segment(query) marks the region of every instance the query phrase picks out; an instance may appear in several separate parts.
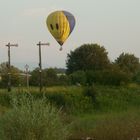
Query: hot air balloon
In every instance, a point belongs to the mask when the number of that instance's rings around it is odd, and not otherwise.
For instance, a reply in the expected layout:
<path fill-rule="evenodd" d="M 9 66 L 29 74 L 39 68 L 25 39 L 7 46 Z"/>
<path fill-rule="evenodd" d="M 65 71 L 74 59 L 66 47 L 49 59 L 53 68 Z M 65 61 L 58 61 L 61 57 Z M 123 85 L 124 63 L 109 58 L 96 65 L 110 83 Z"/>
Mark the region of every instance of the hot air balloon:
<path fill-rule="evenodd" d="M 47 18 L 46 22 L 48 29 L 52 35 L 61 46 L 60 50 L 62 50 L 62 46 L 66 40 L 70 35 L 74 28 L 75 24 L 75 20 L 74 16 L 70 13 L 66 11 L 54 11 L 56 12 L 52 12 Z"/>

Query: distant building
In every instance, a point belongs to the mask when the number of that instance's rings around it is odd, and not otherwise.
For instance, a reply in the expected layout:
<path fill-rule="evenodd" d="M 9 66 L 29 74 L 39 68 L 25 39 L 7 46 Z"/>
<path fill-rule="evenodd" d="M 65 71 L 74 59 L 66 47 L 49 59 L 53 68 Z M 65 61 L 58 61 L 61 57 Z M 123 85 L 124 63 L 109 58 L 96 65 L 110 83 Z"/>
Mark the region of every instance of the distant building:
<path fill-rule="evenodd" d="M 57 73 L 57 75 L 58 77 L 67 75 L 64 73 Z"/>
<path fill-rule="evenodd" d="M 24 73 L 20 73 L 20 76 L 23 77 L 24 77 L 28 75 L 30 78 L 31 76 L 31 74 L 27 73 L 29 74 Z"/>

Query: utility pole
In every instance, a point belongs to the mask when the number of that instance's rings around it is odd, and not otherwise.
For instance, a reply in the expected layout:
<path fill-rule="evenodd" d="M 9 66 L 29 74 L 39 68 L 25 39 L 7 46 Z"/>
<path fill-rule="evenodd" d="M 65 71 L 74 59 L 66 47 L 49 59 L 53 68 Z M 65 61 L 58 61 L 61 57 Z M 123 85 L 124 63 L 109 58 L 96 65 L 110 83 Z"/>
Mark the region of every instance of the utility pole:
<path fill-rule="evenodd" d="M 49 46 L 51 44 L 49 43 L 41 43 L 41 41 L 38 41 L 40 42 L 36 45 L 39 46 L 39 73 L 40 77 L 39 80 L 40 90 L 40 94 L 42 90 L 42 64 L 41 51 L 41 46 Z"/>
<path fill-rule="evenodd" d="M 29 87 L 29 65 L 26 64 L 25 67 L 26 79 L 26 85 L 28 89 Z"/>
<path fill-rule="evenodd" d="M 8 47 L 8 92 L 12 91 L 11 90 L 11 62 L 10 49 L 12 47 L 18 47 L 18 44 L 11 44 L 9 43 L 5 46 Z"/>

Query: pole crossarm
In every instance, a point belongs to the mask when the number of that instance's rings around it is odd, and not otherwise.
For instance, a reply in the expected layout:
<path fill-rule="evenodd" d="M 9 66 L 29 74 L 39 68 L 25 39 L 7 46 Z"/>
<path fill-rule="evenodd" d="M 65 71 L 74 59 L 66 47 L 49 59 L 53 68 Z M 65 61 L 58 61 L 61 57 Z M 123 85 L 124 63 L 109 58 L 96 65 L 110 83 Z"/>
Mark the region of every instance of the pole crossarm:
<path fill-rule="evenodd" d="M 51 44 L 49 43 L 41 43 L 41 41 L 36 45 L 39 46 L 49 46 Z"/>
<path fill-rule="evenodd" d="M 10 47 L 18 47 L 18 44 L 11 44 L 9 43 L 5 46 Z"/>

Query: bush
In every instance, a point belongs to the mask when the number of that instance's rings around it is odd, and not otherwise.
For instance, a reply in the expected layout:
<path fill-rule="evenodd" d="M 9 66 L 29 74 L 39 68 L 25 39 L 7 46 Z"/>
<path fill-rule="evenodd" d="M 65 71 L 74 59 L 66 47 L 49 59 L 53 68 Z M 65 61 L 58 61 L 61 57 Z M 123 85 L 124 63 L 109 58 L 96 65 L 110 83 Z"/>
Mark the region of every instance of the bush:
<path fill-rule="evenodd" d="M 126 84 L 131 81 L 129 80 L 131 79 L 129 75 L 126 73 L 121 71 L 111 70 L 113 71 L 109 70 L 107 70 L 103 72 L 103 84 L 106 85 L 114 85 L 118 86 L 119 85 Z"/>
<path fill-rule="evenodd" d="M 0 105 L 8 107 L 10 106 L 10 99 L 9 95 L 11 94 L 7 93 L 0 93 Z"/>
<path fill-rule="evenodd" d="M 58 76 L 58 81 L 59 79 L 58 84 L 59 85 L 65 85 L 65 86 L 70 84 L 70 81 L 68 76 L 66 75 L 62 75 Z"/>
<path fill-rule="evenodd" d="M 85 85 L 86 83 L 86 76 L 84 71 L 77 71 L 73 73 L 70 75 L 70 78 L 71 84 L 75 84 L 73 85 L 78 84 Z"/>
<path fill-rule="evenodd" d="M 68 125 L 64 125 L 60 117 L 60 111 L 59 111 L 55 108 L 46 102 L 46 99 L 44 98 L 40 100 L 35 100 L 30 96 L 21 95 L 21 96 L 16 97 L 12 98 L 12 102 L 13 108 L 2 116 L 1 115 L 0 122 L 0 139 L 5 140 L 66 140 L 69 134 L 68 127 Z"/>
<path fill-rule="evenodd" d="M 71 113 L 69 114 L 76 114 L 86 112 L 90 112 L 94 109 L 94 105 L 93 102 L 92 97 L 88 96 L 85 96 L 82 94 L 83 88 L 82 91 L 78 92 L 74 92 L 74 94 L 72 91 L 68 92 L 63 91 L 59 92 L 55 92 L 51 93 L 51 91 L 49 94 L 49 92 L 45 94 L 46 97 L 48 101 L 54 105 L 58 108 L 59 108 L 63 109 L 61 110 L 67 113 L 67 114 Z"/>
<path fill-rule="evenodd" d="M 89 85 L 93 85 L 95 82 L 96 84 L 99 79 L 100 73 L 97 71 L 88 70 L 87 72 L 86 70 L 86 77 L 88 86 Z M 97 74 L 97 72 L 98 72 L 98 73 Z"/>
<path fill-rule="evenodd" d="M 92 100 L 94 104 L 96 101 L 96 96 L 97 92 L 94 86 L 88 86 L 84 88 L 84 93 L 83 91 L 84 96 L 90 97 Z"/>
<path fill-rule="evenodd" d="M 96 84 L 107 85 L 113 85 L 118 86 L 124 84 L 126 84 L 130 82 L 132 78 L 130 74 L 127 73 L 122 71 L 118 66 L 112 64 L 108 69 L 100 70 L 91 70 L 81 71 L 77 71 L 71 74 L 70 76 L 71 84 L 76 84 L 78 83 L 82 85 L 87 85 L 91 86 L 96 83 Z M 138 82 L 138 77 L 137 80 Z"/>
<path fill-rule="evenodd" d="M 55 93 L 48 93 L 46 94 L 46 98 L 47 98 L 49 102 L 57 106 L 58 107 L 65 107 L 66 103 L 65 95 L 62 93 L 57 93 L 53 92 Z"/>
<path fill-rule="evenodd" d="M 118 70 L 114 69 L 107 69 L 109 70 L 97 71 L 86 71 L 87 82 L 90 86 L 91 85 L 95 83 L 97 83 L 103 85 L 114 85 L 119 86 L 117 85 L 125 84 L 129 82 L 131 78 L 127 73 L 123 72 L 122 71 L 117 69 Z"/>
<path fill-rule="evenodd" d="M 133 82 L 138 83 L 136 84 L 140 84 L 140 72 L 136 73 L 133 77 Z"/>

